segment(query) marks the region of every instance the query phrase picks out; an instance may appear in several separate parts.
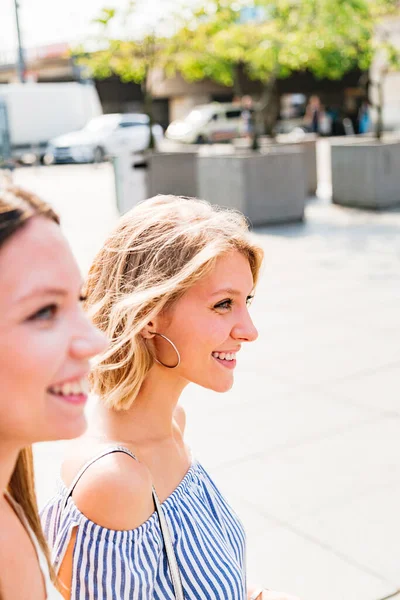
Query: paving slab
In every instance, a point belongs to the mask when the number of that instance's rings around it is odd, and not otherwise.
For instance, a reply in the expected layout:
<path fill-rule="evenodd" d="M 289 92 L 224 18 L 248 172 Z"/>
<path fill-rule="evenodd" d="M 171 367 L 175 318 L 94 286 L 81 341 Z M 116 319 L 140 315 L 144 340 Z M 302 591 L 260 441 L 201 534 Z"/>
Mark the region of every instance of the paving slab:
<path fill-rule="evenodd" d="M 294 522 L 296 527 L 305 534 L 315 537 L 324 544 L 328 545 L 344 555 L 356 560 L 366 568 L 379 574 L 392 583 L 395 589 L 400 589 L 399 559 L 400 553 L 400 519 L 393 518 L 397 511 L 400 504 L 400 484 L 397 476 L 393 472 L 393 481 L 386 484 L 381 483 L 377 488 L 348 496 L 346 500 L 309 516 L 297 518 Z"/>
<path fill-rule="evenodd" d="M 287 448 L 294 448 L 346 432 L 364 424 L 375 423 L 381 413 L 376 409 L 366 409 L 362 411 L 348 402 L 329 397 L 325 392 L 299 389 L 289 385 L 270 383 L 261 369 L 257 377 L 250 373 L 244 373 L 237 377 L 234 394 L 221 395 L 196 388 L 188 388 L 184 396 L 184 403 L 187 414 L 187 432 L 195 449 L 199 449 L 199 457 L 211 466 L 238 465 L 253 457 L 260 458 L 283 451 Z M 204 432 L 207 432 L 207 444 L 203 444 Z"/>
<path fill-rule="evenodd" d="M 341 399 L 361 406 L 365 406 L 377 408 L 380 412 L 389 414 L 400 415 L 400 382 L 399 369 L 397 364 L 383 368 L 378 368 L 360 375 L 346 378 L 340 382 L 334 383 L 331 387 L 331 394 L 340 396 Z"/>
<path fill-rule="evenodd" d="M 329 545 L 320 543 L 319 539 L 308 536 L 284 524 L 280 525 L 259 514 L 252 502 L 237 502 L 234 495 L 232 501 L 236 510 L 242 515 L 248 538 L 248 573 L 249 581 L 257 581 L 273 589 L 295 593 L 308 600 L 379 600 L 395 592 L 397 588 L 378 573 L 350 560 L 348 556 L 342 555 Z M 253 497 L 258 493 L 254 491 Z"/>
<path fill-rule="evenodd" d="M 242 462 L 216 466 L 213 470 L 221 483 L 233 493 L 236 485 L 235 473 L 243 484 L 237 494 L 246 499 L 249 492 L 258 489 L 257 499 L 253 499 L 253 504 L 259 507 L 260 512 L 288 522 L 294 523 L 302 517 L 312 517 L 318 515 L 321 511 L 344 505 L 354 500 L 354 510 L 364 495 L 382 488 L 388 489 L 393 486 L 393 482 L 400 481 L 400 462 L 397 449 L 398 443 L 400 420 L 381 419 L 375 423 L 365 423 L 352 426 L 319 439 L 311 439 L 300 444 L 274 450 L 250 457 Z M 392 519 L 397 520 L 396 513 L 391 513 Z"/>
<path fill-rule="evenodd" d="M 70 243 L 84 273 L 88 270 L 95 253 L 99 250 L 108 234 L 118 218 L 115 196 L 115 187 L 112 166 L 107 163 L 96 165 L 58 165 L 47 167 L 37 167 L 17 169 L 14 175 L 15 182 L 33 190 L 46 200 L 50 202 L 61 216 L 61 226 Z"/>

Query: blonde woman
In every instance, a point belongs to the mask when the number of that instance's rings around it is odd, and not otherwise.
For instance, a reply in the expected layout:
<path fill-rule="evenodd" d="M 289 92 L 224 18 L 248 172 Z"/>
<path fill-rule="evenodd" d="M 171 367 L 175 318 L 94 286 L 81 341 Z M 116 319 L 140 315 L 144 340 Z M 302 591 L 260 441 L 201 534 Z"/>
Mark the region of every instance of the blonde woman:
<path fill-rule="evenodd" d="M 31 443 L 81 435 L 86 426 L 83 410 L 86 399 L 84 380 L 88 373 L 90 357 L 105 348 L 105 339 L 87 320 L 80 306 L 80 275 L 70 250 L 59 229 L 57 216 L 50 207 L 35 196 L 16 188 L 4 187 L 0 192 L 0 427 L 0 596 L 2 600 L 57 600 L 62 598 L 52 583 L 53 573 L 40 523 L 35 497 Z"/>
<path fill-rule="evenodd" d="M 177 406 L 182 390 L 191 382 L 219 392 L 227 391 L 232 387 L 238 352 L 241 347 L 257 338 L 257 331 L 248 312 L 262 261 L 262 250 L 249 239 L 246 223 L 242 215 L 217 209 L 204 202 L 191 199 L 161 196 L 144 202 L 123 217 L 95 259 L 88 280 L 86 305 L 96 325 L 108 335 L 112 345 L 102 355 L 92 374 L 93 391 L 98 395 L 99 401 L 88 433 L 72 447 L 63 468 L 59 491 L 44 510 L 43 522 L 58 573 L 66 588 L 65 598 L 79 599 L 148 600 L 186 599 L 235 600 L 287 597 L 247 586 L 245 570 L 245 534 L 240 521 L 205 470 L 192 456 L 184 441 L 185 416 Z"/>

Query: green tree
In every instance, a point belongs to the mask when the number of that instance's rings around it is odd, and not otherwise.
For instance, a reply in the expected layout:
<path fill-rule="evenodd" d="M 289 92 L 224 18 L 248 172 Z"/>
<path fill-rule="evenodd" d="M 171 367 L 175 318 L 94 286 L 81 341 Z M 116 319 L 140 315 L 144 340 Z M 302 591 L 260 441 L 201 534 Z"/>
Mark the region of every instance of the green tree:
<path fill-rule="evenodd" d="M 165 39 L 159 32 L 161 21 L 155 21 L 150 28 L 145 28 L 140 32 L 131 30 L 132 19 L 137 13 L 137 3 L 130 1 L 126 8 L 119 11 L 113 8 L 103 8 L 98 16 L 92 21 L 100 27 L 100 33 L 95 40 L 96 48 L 89 53 L 87 44 L 75 50 L 76 59 L 79 64 L 86 68 L 90 75 L 98 79 L 104 79 L 116 74 L 124 82 L 134 82 L 140 84 L 144 100 L 144 110 L 149 117 L 150 129 L 149 149 L 155 149 L 155 141 L 152 129 L 154 123 L 153 102 L 151 83 L 151 74 L 158 68 L 163 68 Z M 124 36 L 122 38 L 112 34 L 116 31 Z"/>
<path fill-rule="evenodd" d="M 400 71 L 400 54 L 399 49 L 392 44 L 389 40 L 390 36 L 382 25 L 377 32 L 374 47 L 374 61 L 373 70 L 374 74 L 372 80 L 368 79 L 371 89 L 369 101 L 375 110 L 377 115 L 375 133 L 378 140 L 382 138 L 384 127 L 383 118 L 384 100 L 384 87 L 386 79 L 390 72 Z"/>
<path fill-rule="evenodd" d="M 177 71 L 189 82 L 199 81 L 206 78 L 211 79 L 225 86 L 232 86 L 236 95 L 241 96 L 242 92 L 239 75 L 242 64 L 243 49 L 237 44 L 230 53 L 216 51 L 215 42 L 224 31 L 237 21 L 239 14 L 237 5 L 230 0 L 211 0 L 192 10 L 187 10 L 177 23 L 175 35 L 170 37 L 166 49 L 166 61 L 165 68 L 168 75 L 175 75 Z M 237 40 L 231 40 L 235 44 Z"/>
<path fill-rule="evenodd" d="M 397 1 L 389 0 L 245 0 L 234 2 L 227 0 L 208 0 L 200 10 L 194 11 L 175 36 L 175 46 L 172 46 L 170 70 L 178 69 L 186 79 L 193 81 L 208 77 L 227 85 L 234 85 L 240 67 L 252 79 L 261 83 L 262 88 L 258 116 L 263 115 L 263 122 L 267 133 L 273 136 L 279 111 L 277 80 L 289 77 L 292 73 L 307 70 L 319 78 L 340 79 L 354 68 L 369 70 L 377 50 L 375 28 L 379 18 L 396 9 Z M 391 67 L 395 64 L 396 50 L 386 42 L 385 47 Z M 254 19 L 242 18 L 250 8 L 253 12 Z M 257 147 L 257 136 L 255 135 L 253 147 Z"/>

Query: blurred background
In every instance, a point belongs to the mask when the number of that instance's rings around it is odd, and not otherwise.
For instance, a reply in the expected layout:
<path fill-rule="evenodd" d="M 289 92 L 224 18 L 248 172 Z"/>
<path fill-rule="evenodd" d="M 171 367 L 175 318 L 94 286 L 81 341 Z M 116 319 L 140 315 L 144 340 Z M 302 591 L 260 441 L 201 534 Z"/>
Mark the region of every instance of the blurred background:
<path fill-rule="evenodd" d="M 400 310 L 400 5 L 392 0 L 185 0 L 121 0 L 57 3 L 46 0 L 2 0 L 0 7 L 0 164 L 22 185 L 48 199 L 61 215 L 63 228 L 84 273 L 120 215 L 143 199 L 160 192 L 194 196 L 244 212 L 266 254 L 264 272 L 251 310 L 261 336 L 240 355 L 234 389 L 222 396 L 193 386 L 185 391 L 189 443 L 225 492 L 248 530 L 248 578 L 270 588 L 287 590 L 306 600 L 381 600 L 400 597 Z M 40 505 L 52 494 L 64 447 L 63 442 L 36 447 L 37 482 Z"/>

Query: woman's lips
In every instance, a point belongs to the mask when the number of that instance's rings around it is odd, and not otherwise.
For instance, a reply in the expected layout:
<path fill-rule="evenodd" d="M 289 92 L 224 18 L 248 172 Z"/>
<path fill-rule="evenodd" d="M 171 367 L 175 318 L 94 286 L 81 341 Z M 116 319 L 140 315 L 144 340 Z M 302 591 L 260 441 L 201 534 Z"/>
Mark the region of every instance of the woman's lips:
<path fill-rule="evenodd" d="M 57 384 L 48 388 L 47 392 L 61 400 L 71 404 L 78 405 L 85 404 L 88 398 L 89 389 L 89 385 L 86 377 L 84 377 L 79 379 L 71 380 L 63 384 Z"/>
<path fill-rule="evenodd" d="M 77 394 L 70 394 L 66 395 L 49 391 L 47 392 L 60 400 L 67 403 L 75 405 L 79 405 L 86 404 L 89 395 L 81 393 Z"/>
<path fill-rule="evenodd" d="M 223 367 L 227 369 L 232 370 L 236 367 L 236 359 L 231 360 L 227 360 L 218 358 L 213 355 L 212 354 L 213 359 L 219 364 Z"/>

